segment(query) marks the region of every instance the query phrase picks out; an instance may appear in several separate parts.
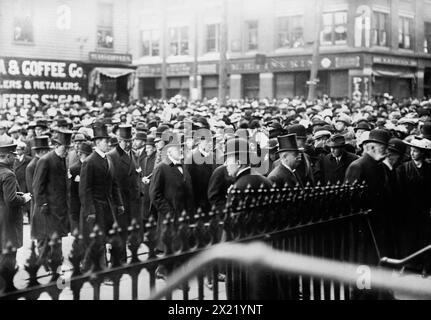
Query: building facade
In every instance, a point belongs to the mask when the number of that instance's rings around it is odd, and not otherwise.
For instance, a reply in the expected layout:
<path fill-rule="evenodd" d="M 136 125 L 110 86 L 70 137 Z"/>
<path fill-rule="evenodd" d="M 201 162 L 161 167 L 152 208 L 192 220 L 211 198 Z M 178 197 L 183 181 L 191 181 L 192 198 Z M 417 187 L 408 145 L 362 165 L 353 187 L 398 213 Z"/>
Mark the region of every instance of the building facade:
<path fill-rule="evenodd" d="M 130 53 L 129 24 L 130 9 L 127 1 L 119 0 L 96 1 L 76 0 L 0 0 L 0 105 L 6 106 L 10 103 L 41 105 L 45 103 L 66 100 L 72 101 L 87 97 L 94 98 L 102 94 L 105 98 L 128 99 L 130 88 L 134 83 L 134 70 Z"/>
<path fill-rule="evenodd" d="M 307 95 L 314 41 L 319 40 L 317 94 L 360 99 L 388 92 L 397 97 L 422 96 L 431 94 L 431 0 L 307 0 L 267 0 L 263 1 L 227 0 L 226 4 L 228 36 L 227 45 L 228 49 L 229 97 L 235 99 L 247 97 L 260 98 L 281 98 Z M 162 1 L 146 0 L 136 4 L 139 18 L 133 22 L 132 51 L 137 69 L 137 79 L 135 95 L 159 97 L 162 92 L 163 80 L 162 73 L 166 75 L 167 97 L 178 94 L 200 98 L 205 97 L 210 98 L 218 96 L 218 77 L 220 42 L 220 29 L 223 11 L 223 0 L 166 0 Z M 317 12 L 318 2 L 323 2 L 321 12 Z"/>

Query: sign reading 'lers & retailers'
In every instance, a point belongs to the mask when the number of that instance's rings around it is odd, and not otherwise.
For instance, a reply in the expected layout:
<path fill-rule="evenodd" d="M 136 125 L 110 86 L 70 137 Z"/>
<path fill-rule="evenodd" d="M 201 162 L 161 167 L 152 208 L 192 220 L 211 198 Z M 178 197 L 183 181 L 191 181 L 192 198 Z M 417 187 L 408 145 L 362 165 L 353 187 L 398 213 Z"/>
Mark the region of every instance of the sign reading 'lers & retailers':
<path fill-rule="evenodd" d="M 32 104 L 37 106 L 53 102 L 70 101 L 79 101 L 84 94 L 86 86 L 86 78 L 83 67 L 80 63 L 74 62 L 28 59 L 22 58 L 0 58 L 0 107 L 5 107 L 10 104 L 23 105 L 28 105 Z"/>

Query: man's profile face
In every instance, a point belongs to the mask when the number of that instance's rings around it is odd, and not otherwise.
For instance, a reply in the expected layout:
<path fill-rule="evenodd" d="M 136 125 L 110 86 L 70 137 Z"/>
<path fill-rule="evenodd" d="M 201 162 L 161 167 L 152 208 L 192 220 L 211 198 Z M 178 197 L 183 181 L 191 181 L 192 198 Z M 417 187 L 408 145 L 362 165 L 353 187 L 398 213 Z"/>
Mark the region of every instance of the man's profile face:
<path fill-rule="evenodd" d="M 336 158 L 340 157 L 342 154 L 342 149 L 337 147 L 332 147 L 330 148 L 332 156 Z"/>

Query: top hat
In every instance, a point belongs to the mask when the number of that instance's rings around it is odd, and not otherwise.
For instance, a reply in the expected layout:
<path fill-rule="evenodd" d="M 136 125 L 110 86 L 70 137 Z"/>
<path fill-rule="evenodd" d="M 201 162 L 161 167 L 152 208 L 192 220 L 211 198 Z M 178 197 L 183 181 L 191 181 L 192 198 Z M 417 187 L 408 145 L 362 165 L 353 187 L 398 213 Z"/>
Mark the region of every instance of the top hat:
<path fill-rule="evenodd" d="M 402 155 L 403 155 L 406 153 L 407 147 L 406 143 L 405 143 L 401 140 L 397 138 L 392 138 L 391 140 L 390 138 L 388 150 L 390 150 Z"/>
<path fill-rule="evenodd" d="M 92 144 L 88 142 L 83 142 L 85 143 L 82 143 L 79 149 L 80 152 L 86 154 L 86 155 L 90 155 L 93 151 Z"/>
<path fill-rule="evenodd" d="M 431 122 L 425 122 L 421 129 L 422 136 L 426 139 L 431 140 Z"/>
<path fill-rule="evenodd" d="M 148 136 L 146 140 L 145 146 L 146 145 L 150 145 L 155 146 L 155 137 L 153 136 Z"/>
<path fill-rule="evenodd" d="M 389 142 L 389 141 L 391 137 L 388 131 L 383 129 L 375 129 L 371 131 L 368 139 L 362 142 L 365 144 L 371 142 L 373 142 L 381 144 L 388 146 Z"/>
<path fill-rule="evenodd" d="M 139 132 L 137 132 L 135 136 L 135 140 L 141 140 L 146 141 L 147 139 L 147 134 L 141 131 Z"/>
<path fill-rule="evenodd" d="M 110 138 L 109 145 L 109 146 L 114 148 L 115 147 L 119 144 L 117 137 L 113 136 L 115 137 L 108 137 Z"/>
<path fill-rule="evenodd" d="M 46 150 L 50 149 L 49 142 L 49 137 L 47 136 L 40 136 L 34 138 L 34 147 L 32 147 L 32 150 Z"/>
<path fill-rule="evenodd" d="M 130 125 L 120 125 L 119 128 L 118 134 L 118 138 L 124 140 L 131 140 L 133 139 L 132 132 L 132 126 Z"/>
<path fill-rule="evenodd" d="M 57 133 L 57 135 L 55 139 L 52 139 L 52 141 L 59 144 L 64 146 L 69 147 L 71 144 L 73 132 L 68 130 L 58 130 Z"/>
<path fill-rule="evenodd" d="M 297 124 L 295 125 L 291 125 L 293 126 L 288 127 L 288 135 L 295 134 L 296 134 L 296 138 L 303 139 L 307 138 L 306 137 L 306 129 L 303 125 Z"/>
<path fill-rule="evenodd" d="M 296 134 L 287 134 L 289 135 L 282 136 L 277 138 L 279 142 L 279 150 L 276 152 L 279 153 L 291 151 L 302 151 L 302 149 L 299 149 L 297 143 L 297 138 Z"/>
<path fill-rule="evenodd" d="M 106 125 L 101 123 L 97 123 L 97 124 L 93 126 L 93 131 L 94 133 L 93 140 L 100 139 L 109 139 L 110 137 L 108 133 Z"/>
<path fill-rule="evenodd" d="M 331 137 L 330 138 L 327 142 L 327 146 L 330 148 L 338 148 L 346 146 L 346 140 L 344 136 L 340 134 L 336 134 Z"/>

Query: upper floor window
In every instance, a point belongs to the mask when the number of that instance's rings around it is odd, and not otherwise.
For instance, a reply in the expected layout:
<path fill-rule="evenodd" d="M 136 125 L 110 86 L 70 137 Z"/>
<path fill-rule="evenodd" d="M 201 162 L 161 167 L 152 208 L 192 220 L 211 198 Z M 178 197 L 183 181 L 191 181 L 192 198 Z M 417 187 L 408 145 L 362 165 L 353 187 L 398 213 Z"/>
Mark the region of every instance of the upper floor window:
<path fill-rule="evenodd" d="M 326 45 L 331 45 L 346 44 L 347 40 L 347 11 L 339 11 L 337 12 L 323 13 L 323 30 L 321 36 L 321 44 Z"/>
<path fill-rule="evenodd" d="M 112 49 L 114 45 L 113 30 L 113 5 L 109 3 L 98 3 L 98 14 L 97 37 L 97 44 L 99 48 L 105 48 Z"/>
<path fill-rule="evenodd" d="M 257 50 L 258 48 L 258 22 L 257 20 L 253 20 L 251 21 L 247 21 L 246 24 L 246 48 L 248 51 Z"/>
<path fill-rule="evenodd" d="M 169 35 L 170 51 L 170 55 L 174 56 L 183 55 L 188 55 L 189 53 L 189 43 L 188 28 L 189 27 L 185 26 L 183 27 L 179 27 L 169 28 Z"/>
<path fill-rule="evenodd" d="M 26 0 L 20 0 L 17 4 L 17 11 L 15 12 L 15 16 L 13 22 L 13 37 L 14 41 L 30 43 L 34 41 L 33 16 L 33 8 L 32 1 Z"/>
<path fill-rule="evenodd" d="M 278 18 L 278 47 L 280 48 L 284 47 L 295 48 L 304 46 L 303 29 L 303 16 L 290 16 L 288 17 L 282 17 Z"/>
<path fill-rule="evenodd" d="M 206 52 L 219 52 L 220 50 L 220 24 L 210 24 L 206 26 Z"/>
<path fill-rule="evenodd" d="M 159 56 L 160 54 L 160 32 L 157 30 L 146 30 L 142 31 L 142 46 L 143 56 Z"/>
<path fill-rule="evenodd" d="M 388 44 L 388 34 L 389 24 L 388 26 L 389 19 L 389 15 L 386 13 L 378 12 L 374 12 L 373 14 L 372 25 L 372 43 L 373 45 L 382 46 L 387 46 Z"/>
<path fill-rule="evenodd" d="M 400 17 L 399 22 L 399 48 L 406 49 L 411 49 L 412 47 L 412 30 L 413 20 L 412 18 L 404 17 Z"/>
<path fill-rule="evenodd" d="M 424 31 L 424 52 L 427 53 L 431 53 L 431 22 L 425 22 Z"/>

